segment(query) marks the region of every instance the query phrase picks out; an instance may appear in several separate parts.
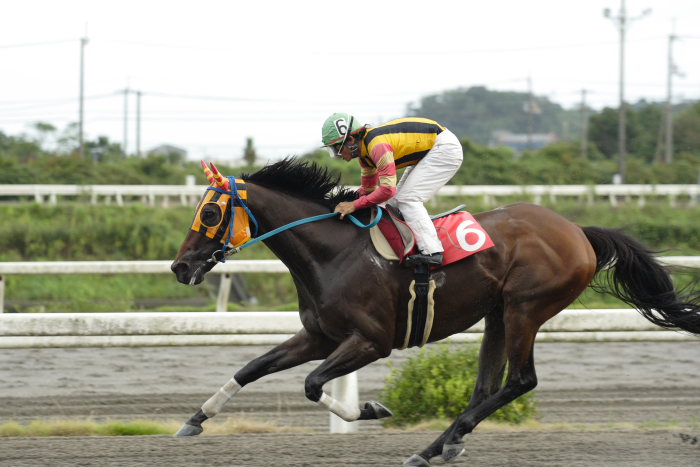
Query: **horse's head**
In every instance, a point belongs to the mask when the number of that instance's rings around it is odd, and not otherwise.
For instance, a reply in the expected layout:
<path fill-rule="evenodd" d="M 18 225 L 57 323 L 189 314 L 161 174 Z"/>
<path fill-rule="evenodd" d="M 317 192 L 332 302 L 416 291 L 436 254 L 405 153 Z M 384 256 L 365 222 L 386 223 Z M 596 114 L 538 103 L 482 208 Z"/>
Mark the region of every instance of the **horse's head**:
<path fill-rule="evenodd" d="M 244 200 L 248 197 L 244 182 L 230 177 L 223 177 L 212 162 L 211 169 L 201 162 L 210 184 L 197 206 L 191 227 L 171 267 L 179 282 L 191 285 L 201 284 L 205 274 L 219 261 L 224 261 L 226 250 L 240 246 L 251 238 L 248 211 Z"/>

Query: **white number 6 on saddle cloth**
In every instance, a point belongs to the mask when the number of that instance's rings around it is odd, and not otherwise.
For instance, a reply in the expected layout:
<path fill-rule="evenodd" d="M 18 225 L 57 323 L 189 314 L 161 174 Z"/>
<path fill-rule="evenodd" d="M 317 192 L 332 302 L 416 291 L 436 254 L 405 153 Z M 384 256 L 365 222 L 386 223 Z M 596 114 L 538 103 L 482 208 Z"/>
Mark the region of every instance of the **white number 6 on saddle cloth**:
<path fill-rule="evenodd" d="M 460 260 L 477 252 L 485 250 L 494 246 L 494 244 L 488 234 L 474 218 L 469 212 L 460 212 L 449 216 L 436 219 L 434 222 L 439 238 L 445 250 L 444 255 L 445 260 L 444 264 L 448 264 Z"/>

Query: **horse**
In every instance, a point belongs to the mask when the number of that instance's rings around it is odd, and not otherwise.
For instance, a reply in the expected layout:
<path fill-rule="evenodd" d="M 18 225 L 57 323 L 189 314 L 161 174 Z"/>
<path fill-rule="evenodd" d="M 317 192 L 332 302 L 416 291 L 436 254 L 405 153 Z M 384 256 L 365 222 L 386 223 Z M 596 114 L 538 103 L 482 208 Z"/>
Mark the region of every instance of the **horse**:
<path fill-rule="evenodd" d="M 185 423 L 176 436 L 195 436 L 203 431 L 202 423 L 215 415 L 238 390 L 266 375 L 314 360 L 324 361 L 305 378 L 305 397 L 347 421 L 376 419 L 392 415 L 390 410 L 377 401 L 368 401 L 361 407 L 350 407 L 323 391 L 325 383 L 357 370 L 403 346 L 406 331 L 411 270 L 398 262 L 384 259 L 374 249 L 368 231 L 336 217 L 283 229 L 301 219 L 330 217 L 337 202 L 357 199 L 354 191 L 339 185 L 339 178 L 320 166 L 300 159 L 287 158 L 239 178 L 224 179 L 212 163 L 213 173 L 203 164 L 211 185 L 198 205 L 192 225 L 171 267 L 180 283 L 197 285 L 232 246 L 249 242 L 251 237 L 264 238 L 263 243 L 288 267 L 297 290 L 302 329 L 286 341 L 243 366 Z M 436 342 L 463 331 L 484 319 L 485 327 L 480 350 L 478 375 L 472 397 L 459 417 L 431 445 L 405 459 L 404 466 L 429 466 L 431 459 L 440 455 L 449 462 L 465 451 L 463 437 L 496 410 L 537 386 L 533 351 L 536 335 L 542 325 L 574 301 L 604 268 L 611 270 L 596 281 L 599 287 L 627 303 L 656 325 L 700 335 L 700 292 L 682 294 L 675 289 L 669 274 L 644 245 L 622 231 L 592 226 L 582 228 L 550 210 L 533 204 L 521 203 L 501 207 L 474 215 L 496 246 L 433 271 L 435 315 L 427 343 Z M 246 225 L 234 227 L 234 218 Z M 258 232 L 250 232 L 250 221 Z"/>

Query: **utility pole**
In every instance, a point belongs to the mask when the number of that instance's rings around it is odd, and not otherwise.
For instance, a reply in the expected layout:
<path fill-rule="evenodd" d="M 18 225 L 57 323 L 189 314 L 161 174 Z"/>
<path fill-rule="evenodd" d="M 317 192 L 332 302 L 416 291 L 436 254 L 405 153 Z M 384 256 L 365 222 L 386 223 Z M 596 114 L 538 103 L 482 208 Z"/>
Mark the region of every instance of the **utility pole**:
<path fill-rule="evenodd" d="M 580 149 L 582 159 L 587 159 L 588 133 L 588 118 L 586 104 L 586 89 L 582 89 L 581 92 L 581 147 Z"/>
<path fill-rule="evenodd" d="M 648 15 L 652 11 L 649 9 L 644 10 L 641 15 L 632 18 L 628 17 L 625 4 L 625 0 L 621 0 L 620 10 L 617 16 L 613 16 L 609 8 L 604 9 L 604 16 L 612 20 L 618 28 L 620 40 L 619 49 L 619 108 L 618 131 L 618 171 L 621 183 L 625 183 L 626 171 L 625 161 L 627 149 L 626 148 L 626 113 L 624 103 L 624 85 L 625 81 L 624 72 L 625 46 L 625 37 L 627 24 L 634 20 L 640 19 Z"/>
<path fill-rule="evenodd" d="M 79 154 L 82 159 L 84 156 L 84 49 L 88 42 L 87 36 L 80 39 L 80 64 L 79 95 Z"/>
<path fill-rule="evenodd" d="M 136 99 L 137 97 L 136 106 L 136 155 L 141 158 L 141 101 L 142 91 L 136 91 Z"/>
<path fill-rule="evenodd" d="M 668 59 L 667 82 L 667 93 L 665 117 L 665 135 L 664 158 L 666 163 L 673 163 L 673 121 L 672 98 L 672 79 L 674 74 L 679 75 L 678 69 L 674 63 L 672 51 L 673 47 L 673 42 L 678 38 L 673 32 L 669 35 L 668 48 Z"/>
<path fill-rule="evenodd" d="M 130 91 L 128 87 L 124 89 L 124 105 L 123 128 L 123 151 L 125 158 L 128 154 L 128 98 Z"/>
<path fill-rule="evenodd" d="M 534 105 L 532 91 L 532 82 L 531 77 L 527 77 L 528 89 L 528 100 L 527 107 L 528 117 L 527 123 L 528 127 L 527 142 L 527 149 L 532 151 L 533 127 L 533 117 Z"/>

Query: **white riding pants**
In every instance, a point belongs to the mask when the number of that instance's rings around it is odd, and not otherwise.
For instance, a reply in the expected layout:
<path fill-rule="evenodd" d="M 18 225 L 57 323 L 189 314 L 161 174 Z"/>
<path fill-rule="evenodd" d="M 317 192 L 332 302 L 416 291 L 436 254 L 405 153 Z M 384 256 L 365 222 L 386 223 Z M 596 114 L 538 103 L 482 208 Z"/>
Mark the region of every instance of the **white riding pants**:
<path fill-rule="evenodd" d="M 397 186 L 397 193 L 388 203 L 399 209 L 408 225 L 412 228 L 416 236 L 416 242 L 421 253 L 428 254 L 444 251 L 434 226 L 423 203 L 432 198 L 440 188 L 446 184 L 454 175 L 460 167 L 463 157 L 462 147 L 457 137 L 448 130 L 444 130 L 437 137 L 433 147 L 416 165 L 407 167 Z"/>

